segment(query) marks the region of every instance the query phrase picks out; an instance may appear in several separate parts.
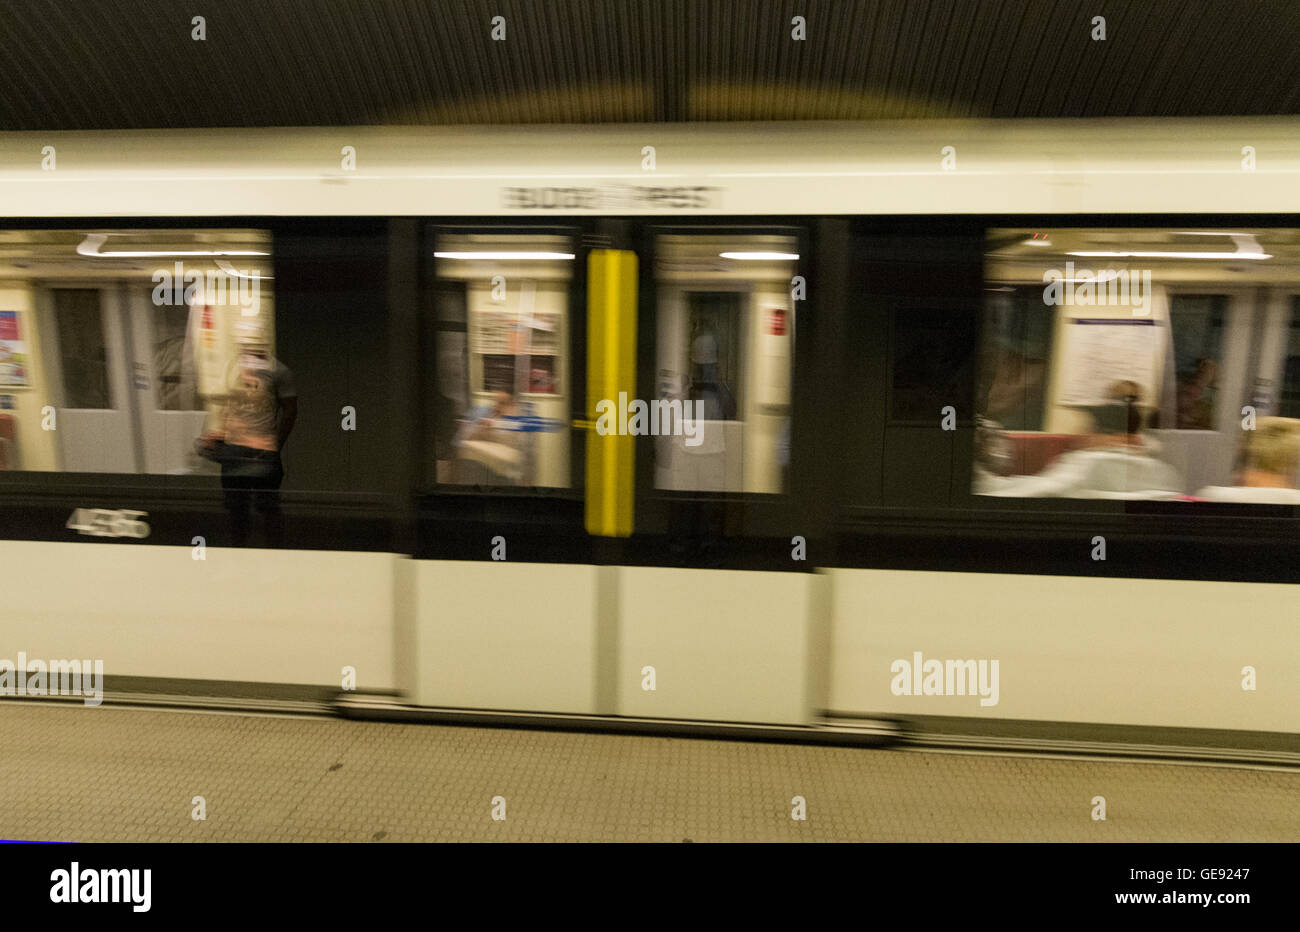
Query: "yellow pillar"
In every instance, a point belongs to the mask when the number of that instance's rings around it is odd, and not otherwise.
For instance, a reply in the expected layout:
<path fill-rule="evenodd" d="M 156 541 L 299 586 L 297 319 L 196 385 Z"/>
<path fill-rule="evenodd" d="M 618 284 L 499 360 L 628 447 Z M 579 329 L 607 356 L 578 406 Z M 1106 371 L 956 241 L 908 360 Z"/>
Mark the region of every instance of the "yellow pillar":
<path fill-rule="evenodd" d="M 631 251 L 600 249 L 591 251 L 588 266 L 588 354 L 587 417 L 591 422 L 587 439 L 587 469 L 585 525 L 589 534 L 610 537 L 628 537 L 633 530 L 635 438 L 618 434 L 620 403 L 634 399 L 636 386 L 637 299 L 638 268 L 637 255 Z M 602 411 L 608 412 L 603 421 L 612 429 L 602 435 L 596 428 Z M 602 400 L 610 403 L 596 410 Z"/>

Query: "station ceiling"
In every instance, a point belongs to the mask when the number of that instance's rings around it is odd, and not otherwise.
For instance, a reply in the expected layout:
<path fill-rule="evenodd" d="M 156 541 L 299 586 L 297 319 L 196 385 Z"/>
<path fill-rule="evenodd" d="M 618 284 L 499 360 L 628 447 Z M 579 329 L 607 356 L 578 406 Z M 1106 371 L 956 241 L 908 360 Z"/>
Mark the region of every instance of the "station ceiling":
<path fill-rule="evenodd" d="M 0 130 L 66 130 L 191 127 L 809 120 L 1210 116 L 1300 114 L 1300 0 L 261 0 L 8 0 L 0 5 L 0 50 L 3 54 Z M 505 17 L 505 41 L 491 39 L 493 17 Z M 794 16 L 806 20 L 806 39 L 792 39 Z M 193 17 L 202 15 L 206 39 L 195 41 Z M 1096 16 L 1105 17 L 1105 41 L 1094 40 Z"/>

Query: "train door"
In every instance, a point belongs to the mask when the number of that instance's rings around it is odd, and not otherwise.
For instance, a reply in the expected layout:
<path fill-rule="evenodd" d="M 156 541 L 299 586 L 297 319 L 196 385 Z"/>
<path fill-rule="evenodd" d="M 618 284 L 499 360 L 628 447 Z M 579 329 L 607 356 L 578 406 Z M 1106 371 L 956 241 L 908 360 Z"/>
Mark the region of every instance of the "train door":
<path fill-rule="evenodd" d="M 409 574 L 410 637 L 410 696 L 419 705 L 587 713 L 596 710 L 594 672 L 598 649 L 596 569 L 589 565 L 590 546 L 584 528 L 584 490 L 596 484 L 583 472 L 585 432 L 579 424 L 585 382 L 581 358 L 587 256 L 576 228 L 430 226 L 425 239 L 428 296 L 422 319 L 424 412 L 429 436 L 412 562 L 400 571 Z"/>
<path fill-rule="evenodd" d="M 1265 328 L 1262 336 L 1259 366 L 1252 397 L 1262 414 L 1300 419 L 1300 292 L 1287 288 L 1278 288 L 1270 291 L 1267 298 Z"/>
<path fill-rule="evenodd" d="M 128 338 L 119 290 L 111 285 L 76 286 L 62 284 L 43 290 L 43 332 L 50 334 L 45 353 L 57 410 L 56 431 L 61 469 L 72 472 L 125 473 L 140 472 L 141 459 L 128 365 Z"/>
<path fill-rule="evenodd" d="M 1262 297 L 1262 332 L 1259 337 L 1258 359 L 1249 399 L 1260 417 L 1273 416 L 1300 420 L 1300 291 L 1293 286 L 1270 288 Z M 1300 466 L 1290 476 L 1291 487 L 1300 489 Z"/>
<path fill-rule="evenodd" d="M 789 448 L 793 346 L 791 283 L 798 257 L 795 236 L 708 233 L 661 234 L 656 240 L 656 403 L 668 413 L 679 403 L 686 415 L 681 423 L 661 424 L 655 432 L 655 486 L 661 490 L 742 493 L 779 493 L 784 490 Z"/>
<path fill-rule="evenodd" d="M 1249 400 L 1258 336 L 1252 295 L 1249 291 L 1216 285 L 1201 286 L 1181 285 L 1168 288 L 1169 338 L 1166 348 L 1165 389 L 1160 419 L 1164 458 L 1180 471 L 1188 491 L 1226 483 L 1232 473 L 1238 446 L 1240 407 Z"/>
<path fill-rule="evenodd" d="M 207 417 L 193 361 L 195 357 L 193 342 L 198 336 L 191 326 L 192 318 L 202 310 L 185 304 L 156 304 L 151 300 L 148 288 L 123 286 L 122 299 L 129 312 L 133 401 L 139 414 L 144 471 L 151 474 L 218 473 L 216 464 L 197 456 L 194 451 L 194 441 L 203 431 Z"/>

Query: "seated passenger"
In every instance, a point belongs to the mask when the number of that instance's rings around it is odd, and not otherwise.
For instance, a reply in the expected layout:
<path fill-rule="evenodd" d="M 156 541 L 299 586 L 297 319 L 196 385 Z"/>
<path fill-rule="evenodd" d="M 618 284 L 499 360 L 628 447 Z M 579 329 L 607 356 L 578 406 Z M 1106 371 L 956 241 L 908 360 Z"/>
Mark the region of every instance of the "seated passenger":
<path fill-rule="evenodd" d="M 502 426 L 499 420 L 514 416 L 517 410 L 515 399 L 510 392 L 500 390 L 493 392 L 490 402 L 473 406 L 464 416 L 459 434 L 455 441 L 458 445 L 468 440 L 489 439 L 491 434 Z"/>
<path fill-rule="evenodd" d="M 500 390 L 493 393 L 491 401 L 471 408 L 465 415 L 453 444 L 456 454 L 455 470 L 458 482 L 524 483 L 527 464 L 524 447 L 528 439 L 514 427 L 521 410 L 512 393 Z"/>
<path fill-rule="evenodd" d="M 1052 497 L 1130 499 L 1168 499 L 1181 497 L 1183 483 L 1176 470 L 1156 457 L 1156 444 L 1141 434 L 1146 406 L 1141 403 L 1141 388 L 1133 381 L 1119 381 L 1111 386 L 1103 403 L 1087 407 L 1095 424 L 1087 446 L 1061 455 L 1040 474 L 1019 479 L 986 494 L 1008 497 Z"/>
<path fill-rule="evenodd" d="M 1297 466 L 1300 461 L 1300 420 L 1292 418 L 1266 417 L 1258 419 L 1256 430 L 1248 434 L 1246 455 L 1247 465 L 1241 472 L 1239 485 L 1229 487 L 1211 486 L 1200 489 L 1195 496 L 1212 501 L 1225 502 L 1300 505 L 1300 491 L 1295 488 Z"/>

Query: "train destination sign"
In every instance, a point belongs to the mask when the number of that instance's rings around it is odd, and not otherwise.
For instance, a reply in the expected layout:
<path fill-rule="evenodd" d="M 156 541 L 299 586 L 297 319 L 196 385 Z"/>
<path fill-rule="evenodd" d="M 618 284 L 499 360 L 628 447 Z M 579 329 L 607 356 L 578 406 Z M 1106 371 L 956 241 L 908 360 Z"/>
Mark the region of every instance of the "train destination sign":
<path fill-rule="evenodd" d="M 706 186 L 672 186 L 605 185 L 599 186 L 541 187 L 507 187 L 502 189 L 502 203 L 505 208 L 518 210 L 541 209 L 572 210 L 639 210 L 660 208 L 679 209 L 717 208 L 721 188 Z"/>

